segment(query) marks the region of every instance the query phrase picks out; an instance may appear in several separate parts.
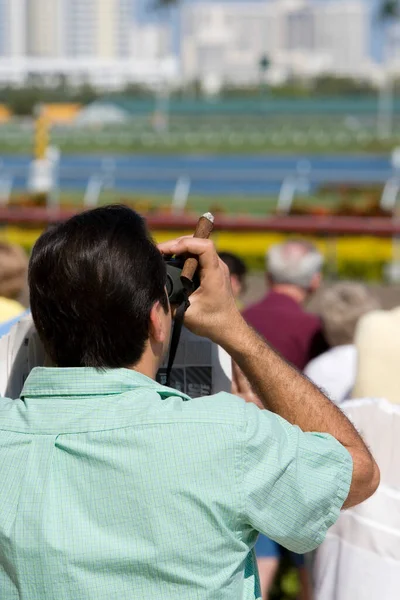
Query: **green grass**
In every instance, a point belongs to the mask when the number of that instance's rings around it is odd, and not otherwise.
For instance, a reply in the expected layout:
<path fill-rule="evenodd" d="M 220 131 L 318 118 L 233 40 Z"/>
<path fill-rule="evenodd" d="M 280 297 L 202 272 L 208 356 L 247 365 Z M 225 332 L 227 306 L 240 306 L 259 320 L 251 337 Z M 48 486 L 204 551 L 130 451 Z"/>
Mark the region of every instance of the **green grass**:
<path fill-rule="evenodd" d="M 232 116 L 223 115 L 212 115 L 172 116 L 166 132 L 157 132 L 153 129 L 151 115 L 136 117 L 124 125 L 73 127 L 53 127 L 51 134 L 51 143 L 57 146 L 65 153 L 134 153 L 181 154 L 206 153 L 210 154 L 313 153 L 321 154 L 344 153 L 387 153 L 400 143 L 400 119 L 396 117 L 394 121 L 391 136 L 383 141 L 377 138 L 375 118 L 350 115 L 254 115 L 248 114 Z M 0 154 L 28 153 L 32 151 L 34 134 L 33 123 L 26 125 L 17 122 L 0 126 Z"/>
<path fill-rule="evenodd" d="M 390 139 L 385 141 L 371 140 L 360 143 L 354 140 L 344 144 L 329 139 L 323 145 L 307 140 L 302 144 L 286 143 L 275 143 L 271 140 L 266 140 L 259 144 L 254 144 L 247 140 L 229 143 L 223 139 L 212 144 L 200 140 L 193 143 L 173 142 L 161 138 L 157 140 L 155 135 L 149 142 L 142 142 L 138 141 L 127 144 L 121 144 L 115 140 L 101 141 L 82 140 L 82 142 L 53 140 L 52 144 L 56 145 L 64 154 L 163 154 L 217 154 L 232 155 L 241 154 L 246 155 L 269 154 L 291 154 L 295 153 L 314 154 L 361 154 L 365 153 L 386 154 L 392 151 L 400 143 L 400 139 Z M 0 154 L 6 155 L 15 154 L 27 154 L 32 152 L 32 144 L 28 142 L 8 143 L 0 138 Z"/>
<path fill-rule="evenodd" d="M 194 195 L 190 196 L 186 207 L 186 211 L 200 213 L 211 209 L 228 214 L 246 214 L 261 215 L 269 214 L 274 211 L 277 201 L 276 197 L 266 196 L 252 196 L 248 197 L 240 196 L 200 196 Z M 172 198 L 166 195 L 127 194 L 114 191 L 103 191 L 100 196 L 100 204 L 122 203 L 137 207 L 142 213 L 152 209 L 165 208 L 171 206 Z M 83 204 L 83 194 L 74 191 L 70 192 L 63 190 L 60 196 L 60 204 L 67 206 L 78 206 Z M 15 193 L 12 198 L 12 202 L 16 202 L 23 197 L 23 194 Z"/>

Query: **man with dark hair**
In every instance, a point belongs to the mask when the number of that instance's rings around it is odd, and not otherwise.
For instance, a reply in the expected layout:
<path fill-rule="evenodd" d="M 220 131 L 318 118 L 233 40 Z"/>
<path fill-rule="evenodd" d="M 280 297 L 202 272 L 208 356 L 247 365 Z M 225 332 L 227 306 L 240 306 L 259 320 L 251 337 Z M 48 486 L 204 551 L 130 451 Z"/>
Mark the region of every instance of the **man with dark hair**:
<path fill-rule="evenodd" d="M 229 270 L 233 295 L 238 299 L 245 291 L 246 282 L 247 268 L 243 260 L 238 256 L 232 253 L 226 252 L 220 252 L 219 255 L 220 259 L 227 265 Z"/>
<path fill-rule="evenodd" d="M 311 550 L 320 544 L 342 509 L 363 501 L 376 490 L 380 471 L 357 432 L 339 410 L 312 384 L 274 353 L 245 323 L 234 302 L 227 269 L 219 259 L 211 241 L 192 238 L 174 240 L 155 247 L 141 218 L 127 207 L 107 207 L 80 214 L 44 233 L 33 249 L 29 274 L 33 320 L 54 367 L 34 369 L 28 376 L 19 400 L 0 399 L 0 584 L 1 598 L 39 600 L 129 600 L 152 598 L 196 600 L 253 600 L 260 596 L 253 549 L 259 530 L 296 552 Z M 189 253 L 199 258 L 201 287 L 193 294 L 184 321 L 190 330 L 224 347 L 257 390 L 266 411 L 226 393 L 194 400 L 185 394 L 158 384 L 154 379 L 168 346 L 172 319 L 165 288 L 166 272 L 162 255 L 183 255 Z"/>
<path fill-rule="evenodd" d="M 126 368 L 139 363 L 149 339 L 149 313 L 156 304 L 159 318 L 169 324 L 169 307 L 165 289 L 166 270 L 159 252 L 148 235 L 145 225 L 141 217 L 134 212 L 118 206 L 82 214 L 45 232 L 38 241 L 33 252 L 29 272 L 31 312 L 38 332 L 51 359 L 60 367 Z M 169 328 L 165 332 L 165 343 L 159 352 L 162 356 L 169 341 Z M 69 318 L 59 318 L 66 313 Z"/>

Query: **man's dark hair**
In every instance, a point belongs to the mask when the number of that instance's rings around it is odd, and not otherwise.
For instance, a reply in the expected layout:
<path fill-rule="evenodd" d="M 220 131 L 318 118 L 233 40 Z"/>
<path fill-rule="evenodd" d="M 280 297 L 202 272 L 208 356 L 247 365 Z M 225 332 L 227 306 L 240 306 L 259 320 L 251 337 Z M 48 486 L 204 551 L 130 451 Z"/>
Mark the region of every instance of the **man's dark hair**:
<path fill-rule="evenodd" d="M 164 261 L 148 232 L 144 220 L 135 212 L 127 207 L 114 205 L 85 212 L 77 215 L 65 222 L 52 227 L 42 234 L 33 248 L 29 269 L 30 302 L 34 323 L 47 352 L 54 363 L 60 367 L 126 368 L 136 364 L 142 356 L 149 333 L 149 318 L 151 309 L 158 300 L 168 311 L 168 301 L 165 290 L 166 270 Z"/>
<path fill-rule="evenodd" d="M 220 252 L 219 256 L 224 263 L 228 266 L 229 271 L 231 275 L 236 275 L 241 283 L 243 283 L 244 279 L 247 274 L 247 268 L 243 260 L 236 255 L 232 253 L 226 252 Z"/>

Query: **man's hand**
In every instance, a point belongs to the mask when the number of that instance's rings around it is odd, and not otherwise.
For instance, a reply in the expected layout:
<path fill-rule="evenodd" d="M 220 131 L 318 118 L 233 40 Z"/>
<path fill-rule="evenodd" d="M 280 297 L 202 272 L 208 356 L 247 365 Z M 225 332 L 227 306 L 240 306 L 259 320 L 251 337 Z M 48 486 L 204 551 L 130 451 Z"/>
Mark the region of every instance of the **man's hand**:
<path fill-rule="evenodd" d="M 185 324 L 189 330 L 198 335 L 208 338 L 217 343 L 221 343 L 227 328 L 232 327 L 236 319 L 242 319 L 236 306 L 231 287 L 228 267 L 219 258 L 214 245 L 211 241 L 192 237 L 185 237 L 163 243 L 157 246 L 163 255 L 180 255 L 189 253 L 198 257 L 200 269 L 200 286 L 190 297 L 190 306 L 185 315 Z"/>

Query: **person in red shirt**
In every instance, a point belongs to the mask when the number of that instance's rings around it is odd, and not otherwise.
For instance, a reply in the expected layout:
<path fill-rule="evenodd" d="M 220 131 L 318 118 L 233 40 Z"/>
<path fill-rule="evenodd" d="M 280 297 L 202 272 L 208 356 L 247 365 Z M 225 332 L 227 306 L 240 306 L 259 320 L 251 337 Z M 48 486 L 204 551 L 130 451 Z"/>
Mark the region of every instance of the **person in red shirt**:
<path fill-rule="evenodd" d="M 303 370 L 310 360 L 327 350 L 327 344 L 322 332 L 322 324 L 320 318 L 305 311 L 303 305 L 320 287 L 322 276 L 323 257 L 310 242 L 293 240 L 271 247 L 267 255 L 267 271 L 266 275 L 269 288 L 267 295 L 259 302 L 247 308 L 243 314 L 246 320 L 286 359 L 299 369 Z"/>
<path fill-rule="evenodd" d="M 262 300 L 246 309 L 242 314 L 248 323 L 260 334 L 287 360 L 301 371 L 311 360 L 329 348 L 322 332 L 322 324 L 318 316 L 305 312 L 303 305 L 321 286 L 323 258 L 313 244 L 299 240 L 292 240 L 281 244 L 272 246 L 267 253 L 266 270 L 268 293 Z M 264 536 L 259 536 L 256 548 L 261 587 L 264 599 L 268 598 L 268 594 L 278 567 L 281 550 L 277 544 Z M 292 560 L 299 569 L 301 584 L 301 599 L 305 600 L 311 597 L 309 577 L 304 567 L 304 560 L 302 556 L 292 554 Z M 251 401 L 257 402 L 257 397 L 253 394 L 254 398 L 250 396 Z"/>

